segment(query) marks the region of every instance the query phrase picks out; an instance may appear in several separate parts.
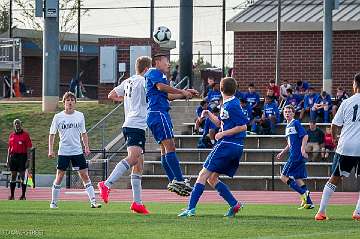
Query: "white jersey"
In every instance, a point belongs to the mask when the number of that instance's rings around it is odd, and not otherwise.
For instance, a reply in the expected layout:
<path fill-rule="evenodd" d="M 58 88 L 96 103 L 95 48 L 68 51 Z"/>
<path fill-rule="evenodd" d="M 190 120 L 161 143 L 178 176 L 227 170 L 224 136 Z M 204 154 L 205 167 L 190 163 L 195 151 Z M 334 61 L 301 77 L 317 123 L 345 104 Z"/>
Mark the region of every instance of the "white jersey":
<path fill-rule="evenodd" d="M 56 134 L 58 130 L 60 139 L 59 144 L 58 155 L 62 155 L 66 156 L 83 154 L 82 145 L 81 146 L 80 136 L 82 133 L 86 133 L 85 124 L 84 114 L 78 111 L 75 111 L 71 114 L 67 114 L 63 111 L 56 114 L 53 119 L 50 129 L 50 134 Z"/>
<path fill-rule="evenodd" d="M 360 93 L 358 93 L 353 96 L 349 98 L 344 100 L 341 104 L 332 122 L 333 125 L 342 126 L 340 137 L 337 147 L 336 152 L 339 154 L 347 156 L 360 156 Z"/>
<path fill-rule="evenodd" d="M 146 89 L 145 91 L 145 77 L 138 75 L 133 75 L 133 76 L 125 80 L 118 86 L 114 88 L 115 91 L 118 96 L 124 96 L 124 101 L 125 121 L 122 127 L 136 128 L 146 130 L 147 126 L 146 120 L 147 114 Z"/>

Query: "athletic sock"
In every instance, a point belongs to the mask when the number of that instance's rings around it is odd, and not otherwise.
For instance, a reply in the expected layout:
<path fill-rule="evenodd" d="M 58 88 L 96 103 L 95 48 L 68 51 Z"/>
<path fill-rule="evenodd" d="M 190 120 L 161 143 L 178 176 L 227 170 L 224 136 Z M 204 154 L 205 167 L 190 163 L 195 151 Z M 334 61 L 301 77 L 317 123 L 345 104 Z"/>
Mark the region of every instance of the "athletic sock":
<path fill-rule="evenodd" d="M 142 176 L 139 174 L 134 174 L 134 172 L 131 176 L 131 181 L 133 197 L 133 201 L 139 204 L 142 204 L 141 197 L 141 192 L 142 188 L 141 184 Z"/>
<path fill-rule="evenodd" d="M 193 191 L 192 189 L 191 195 L 188 206 L 188 210 L 193 209 L 195 208 L 201 196 L 202 195 L 205 188 L 205 185 L 204 185 L 200 183 L 196 183 L 194 186 Z"/>
<path fill-rule="evenodd" d="M 359 198 L 356 206 L 356 210 L 355 208 L 357 214 L 360 214 L 360 194 L 359 192 Z"/>
<path fill-rule="evenodd" d="M 22 197 L 25 197 L 27 187 L 26 183 L 22 183 Z"/>
<path fill-rule="evenodd" d="M 166 161 L 172 171 L 174 176 L 177 181 L 184 181 L 184 180 L 180 166 L 179 161 L 177 158 L 176 154 L 175 152 L 171 152 L 166 154 Z"/>
<path fill-rule="evenodd" d="M 92 184 L 90 180 L 89 182 L 85 183 L 84 186 L 89 198 L 90 203 L 92 204 L 96 203 L 96 199 L 93 185 Z"/>
<path fill-rule="evenodd" d="M 328 181 L 324 187 L 322 196 L 320 204 L 319 211 L 320 213 L 324 213 L 326 212 L 326 208 L 330 199 L 330 198 L 336 189 L 336 185 L 332 184 L 329 182 Z"/>
<path fill-rule="evenodd" d="M 307 196 L 307 199 L 306 204 L 313 204 L 313 203 L 310 196 Z M 305 184 L 301 186 L 302 189 L 306 191 L 308 191 L 308 189 L 306 185 L 307 184 Z"/>
<path fill-rule="evenodd" d="M 130 169 L 130 164 L 129 166 L 128 162 L 124 159 L 118 163 L 108 178 L 105 182 L 104 184 L 109 188 L 111 188 L 112 185 L 128 170 Z"/>
<path fill-rule="evenodd" d="M 10 189 L 11 197 L 14 197 L 14 194 L 16 186 L 16 182 L 10 181 Z"/>
<path fill-rule="evenodd" d="M 52 198 L 51 203 L 53 204 L 57 204 L 60 193 L 61 185 L 57 185 L 53 184 L 52 191 Z"/>
<path fill-rule="evenodd" d="M 215 186 L 215 188 L 218 192 L 220 196 L 224 198 L 224 199 L 231 207 L 235 206 L 238 202 L 235 198 L 230 191 L 228 186 L 222 182 L 220 180 Z"/>
<path fill-rule="evenodd" d="M 174 178 L 174 175 L 166 160 L 166 155 L 161 155 L 161 163 L 165 171 L 169 181 L 171 182 Z"/>
<path fill-rule="evenodd" d="M 294 179 L 290 178 L 289 178 L 287 182 L 287 185 L 295 191 L 299 193 L 301 195 L 305 193 L 307 191 L 304 188 L 300 187 Z"/>

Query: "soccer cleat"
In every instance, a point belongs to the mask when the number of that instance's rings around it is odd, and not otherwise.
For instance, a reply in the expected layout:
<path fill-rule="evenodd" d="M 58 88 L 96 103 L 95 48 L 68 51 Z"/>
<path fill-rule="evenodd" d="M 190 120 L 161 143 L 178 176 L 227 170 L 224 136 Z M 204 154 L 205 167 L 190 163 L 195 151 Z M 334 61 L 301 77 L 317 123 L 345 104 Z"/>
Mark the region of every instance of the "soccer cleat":
<path fill-rule="evenodd" d="M 18 199 L 21 200 L 26 200 L 26 197 L 24 196 L 22 196 Z"/>
<path fill-rule="evenodd" d="M 315 207 L 315 205 L 313 204 L 304 204 L 302 208 L 305 209 L 314 209 Z"/>
<path fill-rule="evenodd" d="M 96 203 L 91 203 L 91 208 L 101 208 L 102 205 L 95 202 Z"/>
<path fill-rule="evenodd" d="M 170 183 L 169 183 L 167 187 L 168 191 L 174 192 L 179 195 L 182 196 L 190 196 L 191 190 L 192 192 L 192 188 L 190 185 L 190 180 L 188 179 L 183 180 L 185 181 L 180 181 L 174 180 Z"/>
<path fill-rule="evenodd" d="M 360 212 L 359 214 L 356 210 L 353 212 L 352 219 L 356 220 L 360 220 Z"/>
<path fill-rule="evenodd" d="M 195 216 L 195 208 L 191 208 L 193 209 L 186 209 L 182 212 L 179 214 L 178 213 L 178 217 L 190 217 Z"/>
<path fill-rule="evenodd" d="M 145 215 L 150 213 L 145 206 L 146 205 L 135 203 L 137 202 L 133 202 L 130 207 L 130 211 L 131 210 L 135 213 L 143 214 Z"/>
<path fill-rule="evenodd" d="M 321 221 L 328 220 L 328 217 L 323 213 L 318 212 L 315 216 L 315 220 L 317 221 Z"/>
<path fill-rule="evenodd" d="M 8 200 L 15 200 L 14 196 L 10 196 L 9 195 Z"/>
<path fill-rule="evenodd" d="M 106 205 L 109 201 L 110 188 L 109 188 L 105 185 L 104 181 L 102 181 L 98 183 L 98 185 L 99 193 L 105 204 L 106 202 Z"/>
<path fill-rule="evenodd" d="M 50 209 L 57 209 L 58 208 L 57 204 L 53 203 L 50 203 Z"/>
<path fill-rule="evenodd" d="M 238 203 L 234 206 L 229 208 L 228 212 L 223 216 L 226 217 L 235 217 L 235 216 L 240 210 L 241 209 L 243 208 L 243 204 L 242 203 Z"/>

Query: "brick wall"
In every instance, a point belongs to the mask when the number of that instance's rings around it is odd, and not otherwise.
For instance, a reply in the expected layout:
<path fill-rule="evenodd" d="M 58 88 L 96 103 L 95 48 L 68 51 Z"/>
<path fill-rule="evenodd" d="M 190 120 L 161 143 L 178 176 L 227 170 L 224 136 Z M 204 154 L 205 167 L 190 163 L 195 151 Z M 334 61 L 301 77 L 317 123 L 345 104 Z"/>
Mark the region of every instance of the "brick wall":
<path fill-rule="evenodd" d="M 146 38 L 103 38 L 99 40 L 99 46 L 118 46 L 118 62 L 126 62 L 126 72 L 123 79 L 129 78 L 130 66 L 130 46 L 141 46 L 150 45 L 151 47 L 152 54 L 160 51 L 159 45 L 155 43 L 152 39 Z M 99 101 L 104 102 L 108 101 L 107 96 L 108 94 L 114 86 L 114 84 L 103 84 L 98 83 L 98 97 Z M 100 66 L 98 66 L 98 75 L 100 72 Z M 99 74 L 99 80 L 100 76 Z"/>
<path fill-rule="evenodd" d="M 235 32 L 234 37 L 234 59 L 235 77 L 238 81 L 242 91 L 246 91 L 248 83 L 254 83 L 257 90 L 264 96 L 267 84 L 270 79 L 275 79 L 276 47 L 276 32 Z M 322 32 L 282 32 L 281 61 L 281 79 L 287 79 L 290 83 L 294 83 L 299 80 L 306 80 L 313 86 L 320 91 L 322 87 Z M 352 82 L 354 74 L 360 71 L 360 31 L 339 31 L 333 33 L 333 94 L 336 87 L 341 86 L 351 93 L 352 90 Z"/>

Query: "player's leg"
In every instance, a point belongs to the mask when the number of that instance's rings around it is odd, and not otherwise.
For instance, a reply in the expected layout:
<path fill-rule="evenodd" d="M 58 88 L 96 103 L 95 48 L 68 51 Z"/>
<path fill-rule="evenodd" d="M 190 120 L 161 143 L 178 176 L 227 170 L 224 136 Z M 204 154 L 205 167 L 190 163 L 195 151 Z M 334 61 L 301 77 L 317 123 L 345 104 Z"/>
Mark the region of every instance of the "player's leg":
<path fill-rule="evenodd" d="M 213 172 L 207 180 L 207 181 L 211 187 L 218 191 L 219 195 L 228 203 L 230 207 L 228 211 L 224 216 L 230 217 L 234 217 L 237 212 L 242 208 L 242 204 L 238 202 L 231 192 L 229 188 L 226 184 L 219 180 L 219 174 L 214 172 Z"/>
<path fill-rule="evenodd" d="M 324 111 L 323 109 L 324 113 L 324 123 L 328 123 L 329 121 L 329 112 L 330 110 L 329 106 L 324 106 Z"/>
<path fill-rule="evenodd" d="M 14 200 L 15 199 L 14 196 L 16 185 L 17 171 L 11 171 L 10 189 L 10 195 L 8 199 L 10 200 Z"/>
<path fill-rule="evenodd" d="M 25 180 L 25 170 L 23 170 L 19 172 L 20 180 L 21 178 L 21 183 L 22 193 L 19 199 L 20 200 L 26 200 L 26 190 L 27 186 Z"/>
<path fill-rule="evenodd" d="M 303 189 L 307 192 L 305 192 L 306 196 L 306 200 L 301 202 L 301 205 L 299 209 L 313 209 L 315 207 L 312 201 L 310 196 L 310 192 L 307 187 L 303 179 L 296 179 L 297 184 Z"/>
<path fill-rule="evenodd" d="M 173 180 L 175 178 L 173 173 L 171 169 L 166 160 L 166 153 L 165 148 L 160 142 L 159 146 L 160 144 L 161 158 L 161 162 L 162 166 L 164 169 L 169 181 L 170 184 Z"/>
<path fill-rule="evenodd" d="M 205 168 L 203 168 L 200 172 L 198 176 L 197 180 L 191 193 L 191 196 L 189 200 L 187 209 L 177 215 L 180 217 L 185 217 L 194 216 L 195 214 L 195 209 L 198 202 L 200 198 L 203 193 L 207 179 L 209 178 L 212 173 L 213 172 L 211 172 Z"/>
<path fill-rule="evenodd" d="M 144 161 L 143 156 L 140 156 L 137 163 L 133 167 L 131 177 L 131 181 L 133 196 L 133 202 L 131 205 L 130 209 L 134 212 L 142 214 L 149 214 L 149 212 L 146 208 L 144 204 L 142 203 L 141 196 L 142 188 L 141 184 L 143 169 L 143 165 Z"/>
<path fill-rule="evenodd" d="M 57 206 L 60 194 L 61 184 L 63 178 L 65 174 L 65 170 L 59 169 L 57 169 L 56 176 L 56 177 L 53 183 L 52 190 L 52 197 L 50 205 L 50 208 L 56 208 L 59 206 Z"/>

